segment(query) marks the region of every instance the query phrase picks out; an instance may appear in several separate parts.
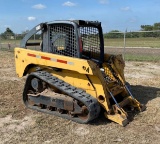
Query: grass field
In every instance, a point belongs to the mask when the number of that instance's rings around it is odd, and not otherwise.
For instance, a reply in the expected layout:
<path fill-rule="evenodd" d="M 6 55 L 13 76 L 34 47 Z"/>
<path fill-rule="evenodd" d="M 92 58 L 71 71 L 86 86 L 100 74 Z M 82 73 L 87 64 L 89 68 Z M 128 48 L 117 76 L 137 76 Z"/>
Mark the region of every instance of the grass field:
<path fill-rule="evenodd" d="M 160 38 L 154 38 L 150 37 L 152 38 L 126 38 L 126 47 L 147 47 L 156 48 L 160 48 Z M 104 45 L 107 46 L 122 47 L 124 46 L 124 40 L 123 38 L 107 39 L 105 37 L 104 41 Z M 15 45 L 19 45 L 20 41 L 21 40 L 0 40 L 0 48 L 4 46 L 3 45 L 10 43 L 14 46 Z M 39 41 L 41 40 L 37 40 L 35 41 Z M 31 41 L 33 41 L 32 39 Z"/>
<path fill-rule="evenodd" d="M 151 56 L 146 54 L 142 55 L 141 53 L 141 55 L 131 54 L 125 54 L 124 57 L 125 60 L 128 61 L 145 61 L 152 62 L 156 62 L 160 61 L 160 56 L 158 57 L 159 56 L 154 57 L 156 56 Z"/>
<path fill-rule="evenodd" d="M 160 48 L 160 38 L 126 38 L 126 47 L 147 47 L 156 48 Z M 122 47 L 124 46 L 124 41 L 123 37 L 122 39 L 118 38 L 120 39 L 104 39 L 104 45 L 107 46 Z"/>

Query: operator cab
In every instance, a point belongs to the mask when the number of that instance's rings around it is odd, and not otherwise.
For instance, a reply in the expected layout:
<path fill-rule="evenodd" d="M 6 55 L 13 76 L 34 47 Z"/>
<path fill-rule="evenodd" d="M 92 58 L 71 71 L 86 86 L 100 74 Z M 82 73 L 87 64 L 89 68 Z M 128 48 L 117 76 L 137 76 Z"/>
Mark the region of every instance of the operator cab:
<path fill-rule="evenodd" d="M 43 23 L 37 26 L 30 31 L 21 42 L 21 47 L 27 47 L 25 46 L 30 45 L 32 44 L 27 44 L 28 39 L 34 34 L 41 30 L 42 32 L 42 51 L 56 54 L 61 55 L 78 58 L 93 60 L 94 61 L 101 64 L 103 63 L 104 55 L 104 49 L 103 34 L 100 22 L 94 21 L 75 20 L 71 21 L 69 20 L 65 20 L 67 21 L 54 21 L 46 23 Z"/>

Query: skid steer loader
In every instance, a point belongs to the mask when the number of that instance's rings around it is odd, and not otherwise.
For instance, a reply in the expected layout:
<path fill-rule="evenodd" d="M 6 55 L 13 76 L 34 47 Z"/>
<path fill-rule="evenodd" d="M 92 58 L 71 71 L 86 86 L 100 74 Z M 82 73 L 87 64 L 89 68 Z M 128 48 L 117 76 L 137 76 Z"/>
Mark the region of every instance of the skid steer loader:
<path fill-rule="evenodd" d="M 24 104 L 29 108 L 42 112 L 58 116 L 81 123 L 86 123 L 98 117 L 101 109 L 103 109 L 106 118 L 120 124 L 120 125 L 124 126 L 129 123 L 127 109 L 134 111 L 142 111 L 146 108 L 134 98 L 126 84 L 124 73 L 124 62 L 121 55 L 104 54 L 104 45 L 102 28 L 100 22 L 96 21 L 73 20 L 73 21 L 65 20 L 67 21 L 56 21 L 41 23 L 28 32 L 21 42 L 19 48 L 15 48 L 15 54 L 16 72 L 19 78 L 27 75 L 25 86 L 24 85 L 23 98 Z M 32 43 L 28 41 L 36 32 L 41 32 L 42 41 Z M 36 46 L 40 45 L 40 50 L 26 49 L 30 46 Z"/>

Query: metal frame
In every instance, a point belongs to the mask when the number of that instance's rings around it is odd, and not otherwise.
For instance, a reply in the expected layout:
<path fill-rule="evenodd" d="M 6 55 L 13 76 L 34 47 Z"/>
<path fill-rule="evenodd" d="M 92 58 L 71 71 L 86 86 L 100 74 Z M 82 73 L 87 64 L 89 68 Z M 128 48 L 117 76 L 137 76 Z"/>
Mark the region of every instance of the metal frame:
<path fill-rule="evenodd" d="M 40 45 L 40 43 L 27 43 L 27 42 L 30 38 L 32 36 L 41 30 L 42 30 L 42 38 L 41 51 L 46 52 L 53 53 L 51 45 L 49 41 L 49 35 L 50 31 L 49 31 L 51 26 L 56 25 L 72 25 L 74 28 L 74 34 L 76 38 L 76 45 L 77 51 L 76 49 L 77 54 L 73 57 L 82 58 L 81 52 L 80 48 L 81 49 L 79 40 L 80 36 L 79 29 L 81 27 L 93 27 L 97 28 L 99 32 L 100 48 L 100 54 L 99 59 L 96 59 L 95 61 L 101 64 L 103 63 L 104 59 L 104 47 L 103 34 L 102 30 L 101 23 L 97 21 L 91 21 L 77 20 L 71 21 L 67 20 L 63 21 L 59 20 L 60 21 L 54 21 L 46 23 L 42 23 L 36 26 L 28 32 L 24 38 L 22 40 L 20 44 L 21 49 L 22 48 L 26 48 L 26 46 L 31 46 Z"/>
<path fill-rule="evenodd" d="M 32 45 L 33 46 L 39 44 L 37 43 L 27 43 L 27 42 L 31 37 L 32 36 L 41 30 L 43 30 L 44 29 L 46 24 L 44 23 L 42 23 L 36 26 L 28 32 L 22 40 L 21 39 L 20 46 L 22 48 L 26 48 L 27 45 L 31 46 Z"/>
<path fill-rule="evenodd" d="M 77 28 L 78 27 L 77 24 L 71 21 L 55 21 L 47 23 L 48 27 L 48 35 L 47 33 L 48 38 L 50 37 L 49 33 L 50 35 L 50 27 L 56 25 L 54 26 L 58 25 L 56 26 L 63 26 L 61 25 L 65 26 L 69 26 L 69 25 L 74 27 L 74 33 L 76 41 L 76 50 L 77 54 L 73 56 L 79 58 L 80 58 L 80 54 L 79 49 L 80 49 L 78 41 L 78 37 Z M 48 42 L 48 49 L 49 47 L 48 51 L 52 53 L 53 51 L 52 52 L 52 47 L 50 42 L 49 39 L 48 40 L 49 44 Z M 70 56 L 72 57 L 72 55 L 67 55 Z M 45 48 L 44 51 L 46 51 Z"/>
<path fill-rule="evenodd" d="M 101 26 L 101 22 L 95 21 L 88 21 L 80 20 L 76 20 L 73 22 L 77 23 L 79 27 L 81 26 L 90 27 L 94 27 L 98 29 L 99 33 L 100 47 L 100 56 L 98 60 L 95 62 L 97 62 L 101 65 L 104 61 L 104 44 L 103 35 L 103 31 Z"/>

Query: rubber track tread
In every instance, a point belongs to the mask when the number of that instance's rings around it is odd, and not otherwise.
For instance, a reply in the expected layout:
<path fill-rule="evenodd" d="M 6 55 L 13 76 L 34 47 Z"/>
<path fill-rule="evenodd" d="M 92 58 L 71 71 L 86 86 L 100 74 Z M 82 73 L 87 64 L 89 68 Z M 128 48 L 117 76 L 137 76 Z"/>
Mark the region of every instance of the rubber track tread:
<path fill-rule="evenodd" d="M 62 80 L 61 80 L 56 77 L 45 71 L 36 71 L 38 72 L 34 72 L 29 75 L 28 75 L 24 89 L 23 96 L 23 100 L 25 104 L 28 108 L 34 109 L 38 111 L 55 115 L 68 119 L 81 123 L 87 123 L 92 120 L 98 117 L 98 116 L 100 112 L 100 106 L 98 102 L 95 98 L 88 94 L 83 90 L 75 87 L 67 83 Z M 43 109 L 40 109 L 34 106 L 32 106 L 28 105 L 27 100 L 27 91 L 29 87 L 29 81 L 34 77 L 36 77 L 47 83 L 52 86 L 58 89 L 63 92 L 67 95 L 77 100 L 82 102 L 85 106 L 87 106 L 89 112 L 88 117 L 87 119 L 81 119 L 78 117 L 71 117 L 70 115 L 66 114 L 61 114 L 56 111 L 51 111 Z"/>

